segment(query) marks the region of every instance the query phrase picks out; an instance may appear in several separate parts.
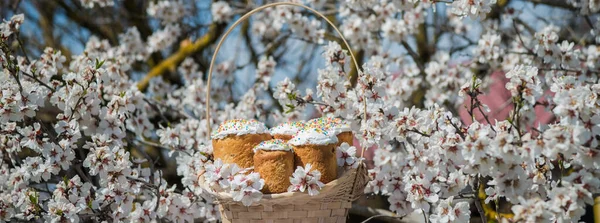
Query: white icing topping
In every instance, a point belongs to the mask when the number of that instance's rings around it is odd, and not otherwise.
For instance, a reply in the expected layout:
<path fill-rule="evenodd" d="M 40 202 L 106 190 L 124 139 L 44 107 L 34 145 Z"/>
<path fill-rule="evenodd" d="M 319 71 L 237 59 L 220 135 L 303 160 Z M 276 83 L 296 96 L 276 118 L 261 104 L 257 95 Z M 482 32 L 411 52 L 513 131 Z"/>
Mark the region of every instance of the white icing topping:
<path fill-rule="evenodd" d="M 296 134 L 303 129 L 304 129 L 304 124 L 301 122 L 286 122 L 271 128 L 270 133 L 273 135 L 294 135 Z"/>
<path fill-rule="evenodd" d="M 230 135 L 235 135 L 258 134 L 268 133 L 267 127 L 262 123 L 255 120 L 233 119 L 234 120 L 229 120 L 222 123 L 212 134 L 212 139 L 222 139 Z"/>
<path fill-rule="evenodd" d="M 326 130 L 330 133 L 334 135 L 337 135 L 344 132 L 349 132 L 353 131 L 349 123 L 339 118 L 327 117 L 323 117 L 319 118 L 313 119 L 307 122 L 306 126 L 312 128 L 321 128 Z"/>
<path fill-rule="evenodd" d="M 352 130 L 350 126 L 350 125 L 344 123 L 340 123 L 338 124 L 333 124 L 332 126 L 328 126 L 328 131 L 332 134 L 337 135 L 344 132 L 351 132 Z"/>
<path fill-rule="evenodd" d="M 288 143 L 295 146 L 306 145 L 327 145 L 339 142 L 336 135 L 328 133 L 328 132 L 321 129 L 315 128 L 307 129 L 301 131 L 291 139 Z"/>
<path fill-rule="evenodd" d="M 255 147 L 254 148 L 253 150 L 256 154 L 257 150 L 277 151 L 288 151 L 292 150 L 292 148 L 289 144 L 284 141 L 280 139 L 274 139 L 272 140 L 264 141 Z"/>

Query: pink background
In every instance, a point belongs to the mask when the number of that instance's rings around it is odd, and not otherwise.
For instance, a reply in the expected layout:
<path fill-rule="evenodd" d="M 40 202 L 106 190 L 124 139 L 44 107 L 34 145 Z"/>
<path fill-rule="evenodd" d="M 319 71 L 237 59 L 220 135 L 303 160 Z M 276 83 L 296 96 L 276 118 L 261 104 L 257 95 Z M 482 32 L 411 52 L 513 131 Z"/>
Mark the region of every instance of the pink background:
<path fill-rule="evenodd" d="M 488 115 L 490 122 L 495 123 L 495 120 L 505 120 L 513 108 L 511 100 L 511 94 L 505 87 L 505 85 L 508 81 L 503 72 L 494 72 L 491 77 L 493 82 L 489 87 L 488 92 L 485 92 L 477 98 L 491 109 Z M 535 110 L 536 112 L 536 119 L 534 122 L 534 126 L 536 126 L 540 123 L 550 123 L 553 119 L 553 115 L 549 112 L 542 106 L 536 106 Z M 472 123 L 467 110 L 462 105 L 459 111 L 459 115 L 464 124 L 468 126 Z M 368 161 L 372 161 L 374 154 L 374 149 L 372 148 L 365 151 L 365 157 Z M 486 122 L 482 114 L 476 109 L 474 113 L 475 115 L 475 119 L 482 123 Z M 354 139 L 354 146 L 358 148 L 357 155 L 359 157 L 362 150 L 357 139 Z M 467 96 L 464 101 L 466 106 L 470 107 L 470 98 Z M 552 96 L 552 92 L 548 92 L 544 93 L 548 96 Z M 366 162 L 370 164 L 373 162 Z"/>

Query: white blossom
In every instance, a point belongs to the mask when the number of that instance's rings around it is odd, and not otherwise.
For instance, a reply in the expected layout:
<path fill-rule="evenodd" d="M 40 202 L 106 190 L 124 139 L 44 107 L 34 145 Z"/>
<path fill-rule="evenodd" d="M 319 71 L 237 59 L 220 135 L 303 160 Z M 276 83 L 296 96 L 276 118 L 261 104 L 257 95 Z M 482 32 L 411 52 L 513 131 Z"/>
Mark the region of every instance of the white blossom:
<path fill-rule="evenodd" d="M 470 215 L 471 213 L 469 207 L 469 203 L 465 202 L 461 202 L 453 203 L 453 197 L 447 198 L 449 199 L 441 200 L 435 210 L 435 213 L 431 215 L 430 222 L 441 222 L 445 223 L 450 222 L 468 222 L 470 219 Z"/>
<path fill-rule="evenodd" d="M 230 20 L 233 13 L 233 9 L 231 8 L 227 2 L 223 1 L 216 1 L 218 2 L 214 2 L 211 6 L 211 10 L 213 18 L 214 21 L 219 22 L 226 22 Z"/>
<path fill-rule="evenodd" d="M 150 2 L 149 7 L 148 5 L 147 11 L 148 15 L 158 18 L 164 23 L 171 23 L 178 22 L 182 17 L 186 16 L 186 11 L 187 11 L 183 2 L 179 0 L 177 1 L 166 1 Z"/>
<path fill-rule="evenodd" d="M 487 13 L 491 11 L 493 5 L 496 4 L 496 0 L 461 0 L 457 1 L 452 1 L 452 12 L 460 16 L 468 16 L 476 18 L 484 19 Z"/>
<path fill-rule="evenodd" d="M 96 6 L 97 5 L 100 7 L 106 7 L 113 6 L 114 4 L 114 0 L 80 0 L 80 3 L 84 6 L 88 8 L 92 8 Z"/>
<path fill-rule="evenodd" d="M 25 18 L 23 14 L 16 14 L 11 17 L 9 21 L 3 20 L 3 21 L 0 25 L 0 37 L 5 38 L 9 37 L 12 34 L 19 31 L 21 25 L 24 21 Z"/>
<path fill-rule="evenodd" d="M 337 162 L 338 166 L 344 167 L 357 168 L 360 161 L 359 162 L 360 159 L 356 157 L 356 148 L 353 146 L 351 146 L 344 142 L 338 148 L 337 146 L 336 152 Z"/>
<path fill-rule="evenodd" d="M 290 179 L 291 184 L 288 189 L 289 192 L 299 191 L 302 192 L 307 191 L 310 196 L 318 195 L 321 188 L 325 186 L 320 180 L 321 174 L 318 170 L 311 170 L 312 167 L 310 163 L 304 167 L 298 166 Z"/>

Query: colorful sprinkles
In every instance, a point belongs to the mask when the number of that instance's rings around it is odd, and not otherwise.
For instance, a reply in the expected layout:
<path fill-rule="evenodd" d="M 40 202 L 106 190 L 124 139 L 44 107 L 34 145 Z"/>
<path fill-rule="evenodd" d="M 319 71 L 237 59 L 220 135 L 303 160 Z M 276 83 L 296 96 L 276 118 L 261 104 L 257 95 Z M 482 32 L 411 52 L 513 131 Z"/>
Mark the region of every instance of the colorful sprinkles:
<path fill-rule="evenodd" d="M 259 134 L 268 133 L 274 135 L 278 134 L 285 135 L 292 135 L 294 136 L 288 143 L 292 145 L 306 145 L 310 144 L 315 145 L 325 145 L 335 143 L 337 143 L 337 136 L 339 133 L 352 131 L 349 125 L 340 118 L 330 117 L 322 117 L 307 121 L 306 123 L 300 122 L 287 122 L 276 126 L 269 130 L 264 123 L 251 119 L 250 120 L 240 119 L 234 119 L 223 122 L 211 135 L 213 139 L 222 139 L 228 136 L 233 135 Z M 264 142 L 263 146 L 274 146 L 282 142 L 272 140 Z"/>
<path fill-rule="evenodd" d="M 279 151 L 288 151 L 292 150 L 292 147 L 286 142 L 280 139 L 271 139 L 273 140 L 264 141 L 255 147 L 254 148 L 253 150 L 256 154 L 257 150 Z"/>
<path fill-rule="evenodd" d="M 273 135 L 294 135 L 306 127 L 306 125 L 302 122 L 287 122 L 280 124 L 272 128 L 271 127 L 270 133 Z"/>
<path fill-rule="evenodd" d="M 212 134 L 212 138 L 217 139 L 222 139 L 230 135 L 239 135 L 254 134 L 258 134 L 267 133 L 268 130 L 264 123 L 251 119 L 252 120 L 238 119 L 233 119 L 223 122 Z"/>
<path fill-rule="evenodd" d="M 339 142 L 336 135 L 330 133 L 326 130 L 322 128 L 306 128 L 297 133 L 288 143 L 295 146 L 304 145 L 327 145 Z"/>
<path fill-rule="evenodd" d="M 310 120 L 306 123 L 307 128 L 320 128 L 325 129 L 333 134 L 337 135 L 339 133 L 352 131 L 352 130 L 349 124 L 345 123 L 342 119 L 333 117 L 320 117 L 322 118 L 318 118 Z"/>

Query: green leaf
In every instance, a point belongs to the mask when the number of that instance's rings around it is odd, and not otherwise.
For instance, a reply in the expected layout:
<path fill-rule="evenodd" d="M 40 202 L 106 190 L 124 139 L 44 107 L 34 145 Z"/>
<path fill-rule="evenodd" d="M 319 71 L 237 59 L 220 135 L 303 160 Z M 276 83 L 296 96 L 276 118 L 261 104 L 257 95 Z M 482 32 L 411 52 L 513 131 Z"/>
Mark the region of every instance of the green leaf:
<path fill-rule="evenodd" d="M 29 199 L 31 203 L 36 204 L 38 203 L 38 199 L 37 196 L 31 195 L 29 195 Z"/>
<path fill-rule="evenodd" d="M 287 94 L 288 99 L 291 100 L 296 100 L 297 96 L 296 93 L 289 93 L 291 94 Z"/>
<path fill-rule="evenodd" d="M 285 107 L 289 108 L 288 110 L 284 110 L 284 113 L 287 114 L 293 112 L 295 110 L 295 106 L 291 104 L 285 104 Z"/>
<path fill-rule="evenodd" d="M 95 60 L 96 64 L 95 62 L 96 66 L 95 64 L 96 69 L 98 69 L 103 65 L 105 61 L 103 60 L 99 61 L 96 57 L 96 62 Z"/>

